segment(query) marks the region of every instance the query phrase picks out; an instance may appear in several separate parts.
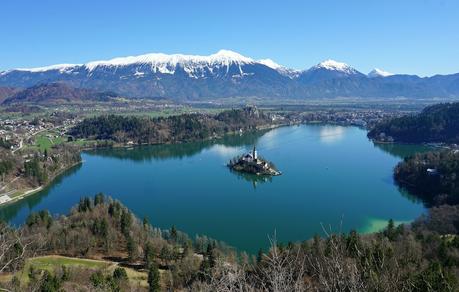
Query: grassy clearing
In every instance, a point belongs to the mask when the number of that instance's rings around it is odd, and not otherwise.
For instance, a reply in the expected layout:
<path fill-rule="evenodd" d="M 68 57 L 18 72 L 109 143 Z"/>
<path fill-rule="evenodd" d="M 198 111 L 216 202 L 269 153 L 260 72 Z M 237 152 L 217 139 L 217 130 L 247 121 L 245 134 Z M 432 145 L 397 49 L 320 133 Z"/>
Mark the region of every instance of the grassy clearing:
<path fill-rule="evenodd" d="M 49 255 L 51 256 L 46 256 L 31 258 L 27 260 L 22 270 L 15 275 L 20 279 L 21 284 L 26 285 L 30 282 L 29 273 L 32 267 L 36 270 L 45 270 L 52 273 L 64 266 L 69 268 L 78 269 L 100 270 L 106 274 L 110 274 L 118 267 L 118 263 L 109 261 L 67 257 L 55 255 Z M 130 268 L 125 268 L 127 274 L 130 282 L 144 287 L 148 287 L 147 279 L 148 277 L 146 272 L 137 271 Z M 11 281 L 13 274 L 4 274 L 0 276 L 0 283 Z"/>
<path fill-rule="evenodd" d="M 38 147 L 40 151 L 44 151 L 45 149 L 49 149 L 52 145 L 52 144 L 49 138 L 44 135 L 41 135 L 37 137 L 35 141 L 36 146 Z"/>
<path fill-rule="evenodd" d="M 96 269 L 107 268 L 115 263 L 109 262 L 96 260 L 75 258 L 59 256 L 52 255 L 50 256 L 36 257 L 28 260 L 27 265 L 34 265 L 36 268 L 48 270 L 58 266 L 79 266 L 92 269 Z"/>
<path fill-rule="evenodd" d="M 59 268 L 63 266 L 69 267 L 91 269 L 97 270 L 100 269 L 104 270 L 108 268 L 111 263 L 109 262 L 100 261 L 67 257 L 51 255 L 52 256 L 47 256 L 31 258 L 27 260 L 21 272 L 18 272 L 16 276 L 19 278 L 21 283 L 26 284 L 30 282 L 29 273 L 32 267 L 36 270 L 45 270 L 53 273 Z"/>
<path fill-rule="evenodd" d="M 48 133 L 42 134 L 38 136 L 37 137 L 35 141 L 35 146 L 41 151 L 48 150 L 54 145 L 61 144 L 65 142 L 65 137 L 60 136 L 56 137 L 57 136 L 55 133 L 52 132 Z M 48 137 L 49 134 L 52 137 Z"/>
<path fill-rule="evenodd" d="M 140 272 L 133 269 L 127 268 L 125 268 L 127 274 L 130 282 L 133 283 L 137 283 L 142 287 L 148 287 L 148 281 L 147 283 L 148 277 L 148 276 L 146 272 Z"/>

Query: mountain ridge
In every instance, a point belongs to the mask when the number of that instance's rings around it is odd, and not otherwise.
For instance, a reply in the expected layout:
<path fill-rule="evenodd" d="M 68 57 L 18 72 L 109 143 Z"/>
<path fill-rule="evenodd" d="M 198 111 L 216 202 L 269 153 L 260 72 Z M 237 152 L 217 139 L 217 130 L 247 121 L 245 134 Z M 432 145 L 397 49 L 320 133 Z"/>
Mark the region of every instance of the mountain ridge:
<path fill-rule="evenodd" d="M 222 50 L 209 56 L 155 53 L 90 62 L 83 64 L 61 64 L 42 67 L 13 69 L 0 72 L 0 87 L 18 87 L 27 88 L 38 84 L 60 82 L 73 87 L 92 89 L 98 91 L 114 91 L 124 96 L 145 98 L 164 97 L 179 100 L 196 100 L 232 97 L 287 98 L 302 99 L 307 98 L 370 97 L 393 98 L 397 97 L 420 98 L 446 98 L 459 97 L 459 74 L 437 75 L 430 77 L 420 77 L 416 75 L 393 74 L 382 70 L 374 70 L 367 75 L 345 63 L 328 59 L 306 70 L 297 70 L 288 68 L 268 59 L 256 60 L 228 50 Z"/>
<path fill-rule="evenodd" d="M 17 103 L 53 104 L 66 103 L 78 103 L 90 101 L 108 101 L 117 96 L 116 94 L 107 92 L 97 92 L 90 89 L 78 88 L 74 88 L 64 83 L 46 83 L 36 85 L 17 92 L 4 100 L 3 103 L 7 105 Z"/>

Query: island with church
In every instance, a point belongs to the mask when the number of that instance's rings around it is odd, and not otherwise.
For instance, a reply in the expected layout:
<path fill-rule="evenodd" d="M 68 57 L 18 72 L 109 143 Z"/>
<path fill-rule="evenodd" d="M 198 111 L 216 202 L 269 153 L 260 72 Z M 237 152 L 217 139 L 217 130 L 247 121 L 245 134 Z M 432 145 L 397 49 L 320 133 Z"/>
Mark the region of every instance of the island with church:
<path fill-rule="evenodd" d="M 281 172 L 277 169 L 273 163 L 266 160 L 258 156 L 257 150 L 254 146 L 252 151 L 248 153 L 234 158 L 228 163 L 228 167 L 232 170 L 258 175 L 273 176 L 281 175 Z"/>

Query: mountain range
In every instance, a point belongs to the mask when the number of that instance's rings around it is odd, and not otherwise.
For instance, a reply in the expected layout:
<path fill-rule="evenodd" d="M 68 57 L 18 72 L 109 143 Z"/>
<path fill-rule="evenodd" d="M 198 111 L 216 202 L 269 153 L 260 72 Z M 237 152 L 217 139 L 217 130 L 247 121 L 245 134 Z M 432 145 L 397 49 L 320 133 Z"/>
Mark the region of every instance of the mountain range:
<path fill-rule="evenodd" d="M 101 92 L 110 91 L 126 97 L 137 98 L 154 98 L 161 97 L 179 100 L 199 100 L 216 98 L 237 97 L 284 98 L 293 99 L 349 97 L 388 98 L 402 97 L 411 98 L 459 98 L 459 73 L 448 75 L 437 75 L 430 77 L 420 77 L 416 75 L 393 74 L 377 68 L 368 74 L 362 73 L 347 64 L 331 60 L 327 60 L 305 70 L 295 70 L 280 65 L 269 59 L 255 60 L 225 49 L 208 56 L 202 56 L 175 54 L 169 55 L 156 53 L 137 56 L 117 58 L 105 61 L 96 61 L 83 64 L 64 64 L 28 69 L 21 68 L 0 72 L 0 87 L 26 88 L 46 83 L 64 83 L 71 87 L 89 89 Z"/>
<path fill-rule="evenodd" d="M 1 104 L 4 100 L 13 95 L 19 91 L 21 90 L 17 88 L 5 87 L 0 87 L 0 102 Z"/>
<path fill-rule="evenodd" d="M 61 104 L 65 103 L 70 104 L 74 104 L 83 103 L 89 101 L 99 101 L 99 102 L 112 100 L 118 96 L 114 93 L 110 92 L 98 92 L 94 90 L 83 88 L 75 88 L 63 83 L 42 83 L 11 94 L 3 100 L 3 104 L 22 103 L 47 104 Z"/>

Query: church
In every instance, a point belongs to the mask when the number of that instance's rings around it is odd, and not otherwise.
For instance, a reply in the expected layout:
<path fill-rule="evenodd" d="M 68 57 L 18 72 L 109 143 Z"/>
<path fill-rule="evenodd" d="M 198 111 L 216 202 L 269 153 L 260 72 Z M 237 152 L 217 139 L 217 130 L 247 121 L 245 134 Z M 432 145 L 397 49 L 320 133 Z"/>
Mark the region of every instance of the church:
<path fill-rule="evenodd" d="M 279 175 L 282 173 L 277 170 L 273 164 L 266 161 L 263 158 L 259 158 L 255 145 L 252 151 L 246 154 L 239 157 L 233 159 L 228 163 L 228 167 L 234 170 L 259 175 Z"/>
<path fill-rule="evenodd" d="M 254 145 L 252 152 L 250 152 L 243 156 L 242 159 L 243 160 L 247 162 L 257 162 L 258 157 L 257 156 L 257 152 L 255 147 Z"/>

